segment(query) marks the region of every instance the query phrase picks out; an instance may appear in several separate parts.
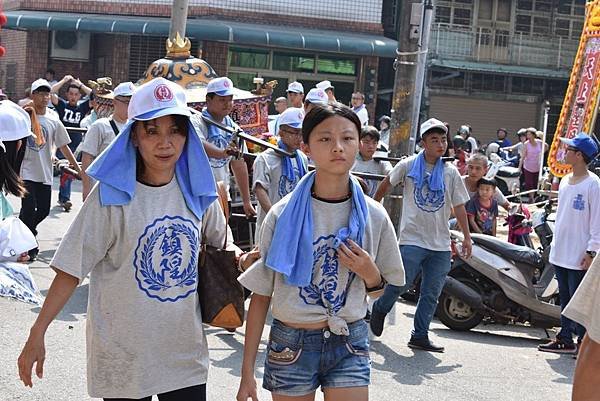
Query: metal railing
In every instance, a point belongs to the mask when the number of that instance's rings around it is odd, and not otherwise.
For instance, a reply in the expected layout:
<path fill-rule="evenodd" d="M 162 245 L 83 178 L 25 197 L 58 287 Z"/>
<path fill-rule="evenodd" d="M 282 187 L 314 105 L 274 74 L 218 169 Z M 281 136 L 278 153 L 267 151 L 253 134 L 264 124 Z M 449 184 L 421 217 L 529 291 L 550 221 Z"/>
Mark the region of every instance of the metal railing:
<path fill-rule="evenodd" d="M 506 31 L 497 31 L 482 27 L 463 28 L 444 24 L 435 24 L 432 28 L 430 46 L 431 57 L 479 62 L 483 62 L 534 67 L 560 69 L 569 69 L 572 65 L 578 46 L 578 41 L 557 36 L 526 35 L 521 33 L 511 34 Z"/>

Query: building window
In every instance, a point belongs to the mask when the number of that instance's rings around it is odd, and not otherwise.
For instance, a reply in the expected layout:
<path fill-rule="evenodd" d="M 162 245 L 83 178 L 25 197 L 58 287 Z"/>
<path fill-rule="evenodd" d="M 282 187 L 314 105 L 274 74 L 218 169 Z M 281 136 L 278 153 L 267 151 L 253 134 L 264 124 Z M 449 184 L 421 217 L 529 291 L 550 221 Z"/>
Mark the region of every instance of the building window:
<path fill-rule="evenodd" d="M 540 12 L 551 12 L 552 6 L 552 1 L 550 0 L 536 0 L 535 3 L 535 11 Z"/>
<path fill-rule="evenodd" d="M 465 86 L 465 73 L 461 72 L 451 71 L 453 72 L 446 71 L 442 71 L 432 70 L 430 74 L 429 86 L 430 88 L 449 89 L 453 89 L 464 90 Z"/>
<path fill-rule="evenodd" d="M 330 74 L 343 75 L 356 76 L 356 59 L 331 58 L 323 56 L 318 56 L 317 61 L 317 73 Z"/>
<path fill-rule="evenodd" d="M 564 37 L 569 37 L 570 35 L 570 20 L 561 19 L 557 19 L 556 21 L 555 32 L 556 35 Z"/>
<path fill-rule="evenodd" d="M 229 65 L 234 67 L 251 68 L 265 69 L 269 67 L 269 51 L 260 49 L 234 48 L 229 48 Z"/>
<path fill-rule="evenodd" d="M 533 0 L 518 0 L 517 3 L 517 10 L 529 11 L 533 10 Z"/>
<path fill-rule="evenodd" d="M 273 69 L 276 70 L 285 71 L 302 72 L 313 73 L 315 69 L 315 60 L 314 56 L 308 55 L 303 55 L 288 53 L 278 52 L 274 52 L 273 57 Z"/>
<path fill-rule="evenodd" d="M 540 95 L 544 93 L 544 79 L 539 79 L 524 77 L 512 77 L 511 88 L 512 93 L 518 94 L 535 95 Z"/>
<path fill-rule="evenodd" d="M 472 26 L 472 0 L 456 0 L 452 1 L 446 0 L 444 1 L 440 1 L 436 4 L 435 15 L 435 19 L 436 23 L 449 24 L 459 26 Z"/>
<path fill-rule="evenodd" d="M 542 17 L 534 17 L 533 21 L 533 33 L 541 35 L 548 36 L 550 33 L 550 18 Z"/>
<path fill-rule="evenodd" d="M 516 16 L 515 32 L 518 33 L 530 34 L 531 30 L 531 21 L 532 17 L 528 15 L 524 15 L 520 14 Z"/>
<path fill-rule="evenodd" d="M 499 92 L 505 92 L 506 80 L 506 76 L 501 75 L 493 74 L 471 73 L 471 89 L 474 91 Z"/>

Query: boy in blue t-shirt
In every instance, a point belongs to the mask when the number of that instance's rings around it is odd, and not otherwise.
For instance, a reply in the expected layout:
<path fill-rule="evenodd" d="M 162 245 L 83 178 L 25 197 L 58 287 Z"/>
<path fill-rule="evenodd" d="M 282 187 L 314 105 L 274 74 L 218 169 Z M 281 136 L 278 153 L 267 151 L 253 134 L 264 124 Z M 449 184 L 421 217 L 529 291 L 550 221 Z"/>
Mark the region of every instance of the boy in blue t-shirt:
<path fill-rule="evenodd" d="M 498 213 L 498 204 L 494 197 L 496 187 L 496 183 L 494 179 L 481 178 L 477 183 L 477 195 L 466 204 L 466 210 L 471 232 L 481 233 L 489 235 L 496 236 L 496 224 Z"/>

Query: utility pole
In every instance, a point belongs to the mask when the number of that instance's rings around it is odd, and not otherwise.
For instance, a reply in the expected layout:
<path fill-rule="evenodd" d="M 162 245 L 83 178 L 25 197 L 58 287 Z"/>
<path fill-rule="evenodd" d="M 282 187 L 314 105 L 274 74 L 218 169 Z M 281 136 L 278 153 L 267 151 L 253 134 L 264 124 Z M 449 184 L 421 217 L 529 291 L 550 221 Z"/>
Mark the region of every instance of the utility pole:
<path fill-rule="evenodd" d="M 171 15 L 170 28 L 169 39 L 173 41 L 177 38 L 177 32 L 182 39 L 185 39 L 187 17 L 188 13 L 188 0 L 173 0 Z"/>
<path fill-rule="evenodd" d="M 398 31 L 398 42 L 397 57 L 394 63 L 395 75 L 391 115 L 390 138 L 390 156 L 397 157 L 409 155 L 411 134 L 413 123 L 413 104 L 415 96 L 415 84 L 417 69 L 417 62 L 418 46 L 420 39 L 420 29 L 422 14 L 418 12 L 420 7 L 422 11 L 421 0 L 399 0 L 399 15 L 401 19 Z M 402 193 L 401 188 L 395 187 L 391 194 L 385 197 L 384 204 L 398 234 L 402 205 Z"/>
<path fill-rule="evenodd" d="M 416 147 L 416 140 L 419 127 L 419 121 L 423 91 L 427 67 L 427 60 L 429 48 L 431 25 L 433 18 L 434 9 L 432 0 L 424 0 L 423 8 L 424 12 L 422 18 L 418 48 L 417 63 L 413 108 L 411 121 L 412 125 L 409 146 L 409 154 L 413 154 Z"/>

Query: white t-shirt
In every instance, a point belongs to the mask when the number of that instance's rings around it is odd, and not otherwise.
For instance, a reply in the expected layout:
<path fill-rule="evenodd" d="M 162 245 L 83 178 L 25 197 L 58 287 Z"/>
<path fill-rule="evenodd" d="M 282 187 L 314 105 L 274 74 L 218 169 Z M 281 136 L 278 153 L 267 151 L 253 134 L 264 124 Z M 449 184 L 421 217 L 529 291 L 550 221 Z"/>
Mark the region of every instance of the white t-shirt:
<path fill-rule="evenodd" d="M 259 243 L 262 258 L 239 277 L 239 281 L 247 288 L 260 295 L 272 297 L 271 305 L 273 317 L 283 322 L 296 323 L 309 323 L 325 321 L 328 317 L 325 303 L 328 303 L 337 316 L 349 323 L 364 318 L 367 310 L 366 287 L 363 280 L 338 262 L 337 252 L 333 247 L 334 238 L 339 229 L 347 225 L 351 209 L 352 199 L 339 203 L 330 203 L 311 198 L 314 225 L 313 234 L 313 266 L 312 283 L 305 288 L 286 285 L 284 276 L 264 266 L 263 262 L 266 258 L 271 244 L 277 220 L 291 196 L 290 194 L 272 207 L 264 220 Z M 370 198 L 366 197 L 369 214 L 365 231 L 362 248 L 367 251 L 388 283 L 399 286 L 405 283 L 404 270 L 393 226 L 383 206 Z"/>
<path fill-rule="evenodd" d="M 475 152 L 478 148 L 478 146 L 477 142 L 475 138 L 471 136 L 470 135 L 467 139 L 467 140 L 471 146 L 471 153 Z"/>
<path fill-rule="evenodd" d="M 554 232 L 549 259 L 552 264 L 569 269 L 581 270 L 580 264 L 586 250 L 595 251 L 600 250 L 600 178 L 592 173 L 582 181 L 574 185 L 568 184 L 572 173 L 564 177 L 559 184 L 558 203 L 554 228 Z"/>
<path fill-rule="evenodd" d="M 293 190 L 300 179 L 297 158 L 291 158 L 293 167 L 296 174 L 296 180 L 291 181 L 282 174 L 282 157 L 277 154 L 274 150 L 269 149 L 258 154 L 253 166 L 253 183 L 252 188 L 255 192 L 257 184 L 267 191 L 272 206 Z M 258 233 L 261 225 L 267 213 L 263 209 L 258 202 L 257 215 L 256 232 Z M 300 157 L 307 158 L 302 152 L 298 151 Z"/>
<path fill-rule="evenodd" d="M 571 300 L 564 310 L 562 314 L 579 323 L 585 327 L 590 338 L 596 343 L 600 343 L 600 307 L 597 306 L 600 304 L 600 257 L 596 257 L 581 282 Z"/>
<path fill-rule="evenodd" d="M 400 220 L 399 245 L 412 245 L 435 251 L 450 251 L 450 234 L 448 226 L 448 222 L 453 208 L 469 201 L 469 195 L 458 171 L 455 166 L 448 162 L 444 163 L 444 175 L 445 191 L 444 196 L 436 197 L 425 184 L 421 192 L 415 187 L 413 179 L 407 177 L 418 155 L 414 155 L 397 163 L 389 175 L 390 183 L 394 186 L 404 183 L 404 193 L 402 209 L 402 216 Z M 426 169 L 430 173 L 434 166 L 427 164 Z"/>
<path fill-rule="evenodd" d="M 366 161 L 364 161 L 359 153 L 356 157 L 352 170 L 353 171 L 374 174 L 383 175 L 387 175 L 391 171 L 393 167 L 389 161 L 377 161 L 373 159 Z M 374 195 L 378 186 L 381 181 L 376 180 L 372 179 L 364 179 L 368 186 L 368 191 L 367 195 L 371 197 Z"/>
<path fill-rule="evenodd" d="M 364 105 L 359 109 L 357 110 L 353 109 L 353 110 L 357 115 L 360 121 L 362 126 L 364 126 L 368 125 L 369 121 L 368 111 L 367 110 L 365 106 Z"/>
<path fill-rule="evenodd" d="M 104 150 L 107 148 L 116 136 L 110 122 L 112 118 L 101 118 L 92 123 L 84 137 L 82 145 L 80 150 L 87 153 L 95 158 Z M 120 132 L 125 124 L 113 120 L 119 132 Z"/>
<path fill-rule="evenodd" d="M 64 126 L 55 112 L 51 112 L 47 109 L 45 114 L 37 116 L 46 142 L 39 147 L 35 141 L 35 137 L 31 136 L 27 137 L 26 148 L 20 171 L 20 175 L 22 179 L 48 185 L 52 185 L 53 177 L 53 170 L 52 157 L 55 148 L 59 148 L 72 142 Z"/>
<path fill-rule="evenodd" d="M 157 188 L 136 183 L 135 195 L 129 205 L 101 207 L 97 185 L 92 191 L 62 240 L 51 263 L 52 266 L 82 280 L 90 273 L 87 319 L 87 359 L 88 391 L 92 398 L 139 398 L 206 383 L 209 363 L 207 343 L 203 329 L 197 293 L 197 268 L 202 223 L 187 207 L 176 178 L 168 184 Z M 222 210 L 218 202 L 214 202 L 205 213 L 207 243 L 219 247 L 223 245 L 226 226 Z"/>

